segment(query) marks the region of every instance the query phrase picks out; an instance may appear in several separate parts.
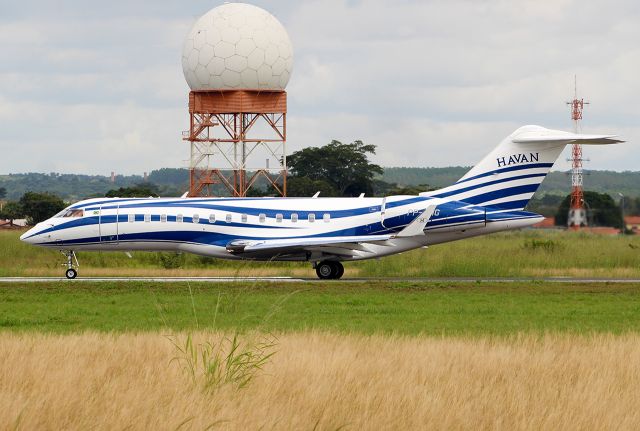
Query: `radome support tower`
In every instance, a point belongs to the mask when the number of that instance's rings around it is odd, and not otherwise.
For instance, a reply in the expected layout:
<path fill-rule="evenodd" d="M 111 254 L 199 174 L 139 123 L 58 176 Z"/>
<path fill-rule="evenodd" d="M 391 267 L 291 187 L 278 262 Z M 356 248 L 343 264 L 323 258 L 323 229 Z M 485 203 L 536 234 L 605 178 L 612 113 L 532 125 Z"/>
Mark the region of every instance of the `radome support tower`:
<path fill-rule="evenodd" d="M 228 194 L 235 197 L 243 197 L 259 182 L 272 188 L 277 195 L 286 196 L 286 133 L 287 95 L 285 89 L 292 71 L 293 61 L 292 45 L 285 29 L 273 15 L 258 7 L 241 3 L 226 3 L 211 10 L 197 20 L 185 40 L 182 56 L 183 73 L 191 90 L 189 94 L 189 130 L 183 133 L 183 139 L 190 143 L 190 180 L 189 197 Z"/>

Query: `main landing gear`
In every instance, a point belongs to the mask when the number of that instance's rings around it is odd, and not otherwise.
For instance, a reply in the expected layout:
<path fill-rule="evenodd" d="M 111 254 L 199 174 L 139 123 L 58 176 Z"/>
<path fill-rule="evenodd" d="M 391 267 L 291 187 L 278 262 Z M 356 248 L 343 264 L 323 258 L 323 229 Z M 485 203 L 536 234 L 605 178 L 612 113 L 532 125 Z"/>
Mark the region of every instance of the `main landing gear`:
<path fill-rule="evenodd" d="M 72 279 L 76 278 L 78 270 L 74 269 L 79 267 L 78 261 L 74 251 L 68 250 L 60 251 L 66 256 L 67 262 L 61 265 L 68 267 L 65 272 L 66 279 Z"/>
<path fill-rule="evenodd" d="M 322 261 L 315 264 L 315 268 L 317 275 L 320 279 L 340 279 L 344 273 L 344 267 L 340 262 L 336 261 Z"/>

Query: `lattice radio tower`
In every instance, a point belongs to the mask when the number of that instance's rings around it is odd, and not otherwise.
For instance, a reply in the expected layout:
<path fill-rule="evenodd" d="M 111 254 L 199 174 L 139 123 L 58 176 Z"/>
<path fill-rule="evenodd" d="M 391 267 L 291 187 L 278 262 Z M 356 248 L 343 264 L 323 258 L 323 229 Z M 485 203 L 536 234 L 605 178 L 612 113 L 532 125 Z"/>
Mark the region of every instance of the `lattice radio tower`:
<path fill-rule="evenodd" d="M 287 95 L 285 91 L 251 90 L 219 90 L 215 91 L 191 91 L 189 95 L 189 106 L 190 128 L 182 137 L 191 144 L 189 197 L 216 195 L 214 188 L 219 183 L 234 197 L 245 197 L 249 189 L 261 178 L 268 184 L 277 195 L 286 196 L 286 125 Z M 260 149 L 267 157 L 265 167 L 248 166 L 249 156 Z M 253 129 L 263 125 L 261 132 L 250 134 Z M 274 164 L 269 164 L 270 159 L 276 160 Z"/>
<path fill-rule="evenodd" d="M 568 220 L 568 226 L 575 228 L 588 225 L 588 221 L 584 203 L 583 180 L 583 166 L 582 145 L 575 142 L 572 146 L 572 155 L 570 160 L 572 163 L 571 177 L 572 181 L 572 187 Z M 577 98 L 577 79 L 574 75 L 574 100 L 565 103 L 571 107 L 571 116 L 574 128 L 574 133 L 578 133 L 580 129 L 580 122 L 583 117 L 583 111 L 584 105 L 590 103 Z"/>

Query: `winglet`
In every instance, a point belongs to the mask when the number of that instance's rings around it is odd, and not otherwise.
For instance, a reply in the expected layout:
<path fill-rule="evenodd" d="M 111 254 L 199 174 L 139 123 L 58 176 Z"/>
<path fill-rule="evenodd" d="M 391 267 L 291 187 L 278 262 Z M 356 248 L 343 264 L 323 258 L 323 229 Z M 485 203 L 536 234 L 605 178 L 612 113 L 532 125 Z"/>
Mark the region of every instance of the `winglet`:
<path fill-rule="evenodd" d="M 424 229 L 426 225 L 429 221 L 435 210 L 437 206 L 436 204 L 430 205 L 408 225 L 401 231 L 395 237 L 408 237 L 415 236 L 424 235 Z"/>

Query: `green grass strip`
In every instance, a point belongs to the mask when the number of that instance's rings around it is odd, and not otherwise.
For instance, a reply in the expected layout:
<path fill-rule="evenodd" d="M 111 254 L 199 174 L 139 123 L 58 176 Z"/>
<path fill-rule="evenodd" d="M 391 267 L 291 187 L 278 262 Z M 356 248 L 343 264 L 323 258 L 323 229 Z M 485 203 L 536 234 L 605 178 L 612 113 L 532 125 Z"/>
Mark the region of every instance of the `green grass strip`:
<path fill-rule="evenodd" d="M 640 284 L 612 284 L 492 283 L 374 282 L 365 284 L 351 283 L 296 283 L 268 284 L 216 283 L 86 282 L 0 284 L 0 330 L 67 333 L 85 330 L 112 331 L 146 331 L 167 329 L 180 330 L 211 327 L 222 329 L 289 331 L 313 329 L 344 333 L 379 333 L 447 335 L 507 335 L 522 332 L 530 333 L 563 332 L 581 333 L 602 332 L 621 333 L 640 330 Z"/>

